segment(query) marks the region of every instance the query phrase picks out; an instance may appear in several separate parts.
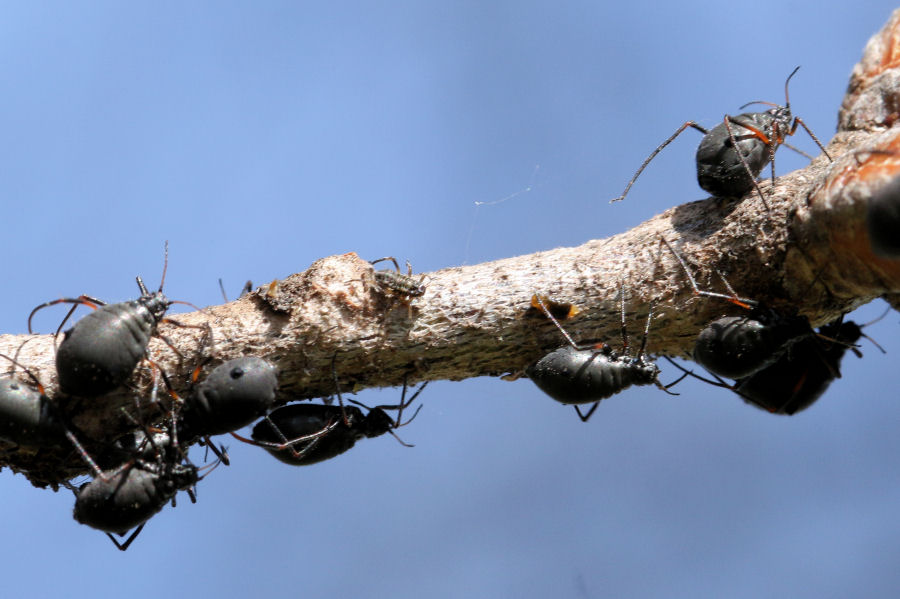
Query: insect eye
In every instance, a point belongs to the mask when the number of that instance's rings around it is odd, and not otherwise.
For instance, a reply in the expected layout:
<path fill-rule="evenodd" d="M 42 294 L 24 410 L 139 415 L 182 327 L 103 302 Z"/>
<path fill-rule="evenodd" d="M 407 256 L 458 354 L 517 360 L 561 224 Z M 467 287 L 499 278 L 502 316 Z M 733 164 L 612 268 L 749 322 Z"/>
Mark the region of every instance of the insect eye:
<path fill-rule="evenodd" d="M 244 374 L 244 370 L 240 367 L 235 367 L 230 371 L 230 375 L 232 379 L 237 379 L 241 378 Z"/>

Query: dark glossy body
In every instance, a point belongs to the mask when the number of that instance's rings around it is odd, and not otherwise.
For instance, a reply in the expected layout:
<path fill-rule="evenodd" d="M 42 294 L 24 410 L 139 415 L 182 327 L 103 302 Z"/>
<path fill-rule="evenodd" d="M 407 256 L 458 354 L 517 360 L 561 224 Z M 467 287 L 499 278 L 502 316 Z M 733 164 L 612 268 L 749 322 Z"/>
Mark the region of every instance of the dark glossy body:
<path fill-rule="evenodd" d="M 790 415 L 808 408 L 826 391 L 834 379 L 840 376 L 840 366 L 843 356 L 862 335 L 861 328 L 854 321 L 832 323 L 819 329 L 820 333 L 838 342 L 810 336 L 799 340 L 772 365 L 746 378 L 736 381 L 734 390 L 749 403 L 772 413 Z"/>
<path fill-rule="evenodd" d="M 105 532 L 123 534 L 129 530 L 143 524 L 162 509 L 168 501 L 174 497 L 178 491 L 190 488 L 199 480 L 196 468 L 189 465 L 155 466 L 140 463 L 127 467 L 104 480 L 98 477 L 82 486 L 77 494 L 74 510 L 74 518 L 80 523 Z"/>
<path fill-rule="evenodd" d="M 223 434 L 236 430 L 251 423 L 273 407 L 278 386 L 277 369 L 267 361 L 253 355 L 230 360 L 213 369 L 203 382 L 195 387 L 185 407 L 182 421 L 186 436 L 205 436 Z"/>
<path fill-rule="evenodd" d="M 705 134 L 696 154 L 697 175 L 700 187 L 717 197 L 741 197 L 755 187 L 765 203 L 765 199 L 756 183 L 756 178 L 765 166 L 773 160 L 775 151 L 784 141 L 784 137 L 793 135 L 798 125 L 802 126 L 830 160 L 830 156 L 822 144 L 801 119 L 792 117 L 788 95 L 788 82 L 799 69 L 799 65 L 788 77 L 785 83 L 785 105 L 781 106 L 768 102 L 752 102 L 743 106 L 760 103 L 772 106 L 770 110 L 754 113 L 743 113 L 735 117 L 725 116 L 721 123 L 709 131 L 692 121 L 686 122 L 648 156 L 627 185 L 622 195 L 612 201 L 620 201 L 626 197 L 631 187 L 652 159 L 689 126 Z"/>
<path fill-rule="evenodd" d="M 578 349 L 567 345 L 550 352 L 526 369 L 527 376 L 543 391 L 558 402 L 565 404 L 580 404 L 593 403 L 611 396 L 633 385 L 644 385 L 657 384 L 659 369 L 656 364 L 642 357 L 618 356 L 607 344 L 597 349 Z"/>
<path fill-rule="evenodd" d="M 365 437 L 371 438 L 383 435 L 396 426 L 394 421 L 381 408 L 374 408 L 365 415 L 359 407 L 349 406 L 342 407 L 334 405 L 310 404 L 291 404 L 278 408 L 253 427 L 252 436 L 253 441 L 274 444 L 280 444 L 288 440 L 315 434 L 336 423 L 334 428 L 316 439 L 296 444 L 293 453 L 290 448 L 279 449 L 263 446 L 270 454 L 285 463 L 298 466 L 309 465 L 330 459 L 351 449 L 357 441 Z M 343 421 L 346 413 L 347 422 Z"/>
<path fill-rule="evenodd" d="M 110 392 L 126 382 L 143 356 L 159 322 L 171 303 L 160 291 L 130 301 L 103 306 L 86 315 L 65 333 L 56 355 L 56 366 L 61 390 L 66 394 L 91 397 Z"/>
<path fill-rule="evenodd" d="M 867 207 L 867 225 L 870 244 L 874 253 L 880 257 L 894 259 L 900 258 L 900 177 L 897 177 L 881 188 L 869 201 Z"/>
<path fill-rule="evenodd" d="M 10 377 L 0 378 L 0 439 L 28 447 L 37 447 L 47 445 L 59 446 L 67 443 L 65 432 L 65 428 L 55 414 L 53 405 L 50 400 L 38 390 Z"/>
<path fill-rule="evenodd" d="M 776 362 L 794 342 L 813 333 L 807 318 L 800 316 L 789 317 L 768 313 L 749 316 L 730 316 L 717 319 L 702 330 L 695 343 L 693 354 L 694 361 L 718 376 L 735 379 L 747 377 Z"/>
<path fill-rule="evenodd" d="M 734 117 L 727 117 L 738 148 L 744 157 L 747 167 L 741 162 L 724 121 L 713 128 L 704 136 L 697 150 L 696 159 L 698 183 L 702 189 L 717 197 L 741 197 L 754 188 L 754 181 L 771 159 L 771 151 L 778 147 L 785 132 L 790 130 L 791 112 L 784 107 L 778 107 L 769 111 L 757 113 L 743 113 Z M 749 129 L 745 128 L 742 124 L 748 125 L 763 133 L 767 138 L 778 140 L 772 149 Z"/>

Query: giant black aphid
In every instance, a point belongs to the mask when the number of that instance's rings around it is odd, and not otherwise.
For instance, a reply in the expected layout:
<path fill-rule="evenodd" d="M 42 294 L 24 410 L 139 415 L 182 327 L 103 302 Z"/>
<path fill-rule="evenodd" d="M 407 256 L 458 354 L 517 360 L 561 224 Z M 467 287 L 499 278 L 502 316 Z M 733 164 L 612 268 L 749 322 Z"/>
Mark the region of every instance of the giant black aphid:
<path fill-rule="evenodd" d="M 101 472 L 95 461 L 87 452 L 72 431 L 72 425 L 68 423 L 55 402 L 46 395 L 44 387 L 30 370 L 15 359 L 4 354 L 0 356 L 13 364 L 13 370 L 0 379 L 0 439 L 25 447 L 36 449 L 47 446 L 61 447 L 70 443 L 97 476 Z M 20 366 L 31 380 L 33 385 L 26 384 L 15 378 L 14 367 Z"/>
<path fill-rule="evenodd" d="M 627 355 L 628 345 L 624 304 L 625 292 L 624 285 L 621 290 L 622 340 L 622 354 L 618 353 L 607 344 L 577 344 L 545 305 L 543 298 L 536 294 L 532 298 L 532 304 L 540 307 L 544 313 L 556 326 L 568 343 L 546 354 L 526 369 L 526 374 L 543 392 L 562 404 L 573 404 L 580 419 L 586 422 L 592 415 L 601 401 L 634 385 L 645 385 L 654 384 L 667 393 L 674 394 L 658 380 L 660 369 L 645 353 L 647 337 L 652 316 L 652 306 L 649 312 L 640 347 L 636 355 Z M 594 404 L 585 415 L 579 406 L 588 403 Z"/>
<path fill-rule="evenodd" d="M 203 381 L 193 386 L 182 408 L 179 428 L 185 436 L 192 438 L 224 434 L 238 429 L 251 423 L 274 406 L 278 384 L 277 370 L 270 362 L 255 356 L 245 356 L 226 361 L 212 370 Z M 195 378 L 199 369 L 194 374 Z"/>
<path fill-rule="evenodd" d="M 754 188 L 768 210 L 768 204 L 756 180 L 760 173 L 767 164 L 772 163 L 772 184 L 775 180 L 774 165 L 775 151 L 783 144 L 795 149 L 784 141 L 784 137 L 794 135 L 798 125 L 802 126 L 830 161 L 830 156 L 818 139 L 803 121 L 791 113 L 788 92 L 789 81 L 800 67 L 791 72 L 785 83 L 785 105 L 781 106 L 770 102 L 756 101 L 744 104 L 741 109 L 753 104 L 765 104 L 773 107 L 765 112 L 745 113 L 734 116 L 724 116 L 723 122 L 708 130 L 693 121 L 686 122 L 648 156 L 628 183 L 623 193 L 611 202 L 623 200 L 638 177 L 654 157 L 688 127 L 694 128 L 704 134 L 696 154 L 697 179 L 700 187 L 714 196 L 722 198 L 739 198 Z"/>
<path fill-rule="evenodd" d="M 852 345 L 862 336 L 867 336 L 861 331 L 865 326 L 840 318 L 819 328 L 818 335 L 806 337 L 796 342 L 771 365 L 749 376 L 735 380 L 734 384 L 729 384 L 714 374 L 714 381 L 687 371 L 691 375 L 710 384 L 730 389 L 749 404 L 774 414 L 792 415 L 808 408 L 822 396 L 834 380 L 841 377 L 840 368 L 842 358 L 848 350 L 862 358 L 861 352 Z M 869 339 L 883 352 L 874 340 Z M 673 362 L 675 366 L 683 370 L 681 366 Z"/>
<path fill-rule="evenodd" d="M 79 304 L 95 309 L 65 332 L 56 354 L 56 365 L 60 388 L 65 394 L 86 397 L 92 397 L 108 393 L 125 383 L 145 354 L 149 343 L 169 307 L 174 303 L 187 303 L 169 300 L 162 292 L 167 267 L 168 245 L 166 241 L 164 267 L 159 289 L 150 293 L 139 276 L 135 278 L 142 295 L 137 299 L 110 305 L 86 295 L 75 298 L 62 298 L 41 304 L 33 309 L 28 318 L 28 331 L 32 333 L 32 319 L 39 310 L 57 304 L 66 303 L 74 305 L 58 328 L 57 334 Z"/>
<path fill-rule="evenodd" d="M 188 490 L 200 480 L 197 468 L 191 464 L 185 464 L 164 459 L 153 462 L 139 461 L 122 466 L 102 478 L 98 477 L 85 484 L 77 491 L 73 515 L 76 521 L 106 533 L 119 550 L 125 551 L 138 535 L 147 521 L 162 510 L 166 503 L 173 499 L 179 490 Z M 132 534 L 121 544 L 112 534 L 123 536 L 132 529 Z"/>
<path fill-rule="evenodd" d="M 411 446 L 399 439 L 393 430 L 411 423 L 421 408 L 421 404 L 407 421 L 402 420 L 403 410 L 409 407 L 427 385 L 427 381 L 422 383 L 410 398 L 406 400 L 407 386 L 405 380 L 400 403 L 395 405 L 381 405 L 370 408 L 359 402 L 348 400 L 357 405 L 352 406 L 344 405 L 337 379 L 337 374 L 333 372 L 339 405 L 311 404 L 296 403 L 277 408 L 254 426 L 250 440 L 232 433 L 236 438 L 262 447 L 279 460 L 290 465 L 302 466 L 317 463 L 337 456 L 351 449 L 359 439 L 376 437 L 389 433 L 405 446 Z M 397 411 L 396 419 L 389 416 L 386 411 Z M 358 406 L 368 409 L 365 414 Z"/>
<path fill-rule="evenodd" d="M 665 238 L 661 239 L 678 261 L 689 280 L 695 295 L 712 298 L 722 299 L 747 311 L 743 316 L 724 316 L 713 321 L 700 332 L 694 345 L 693 360 L 718 376 L 735 379 L 749 376 L 773 364 L 797 341 L 814 334 L 807 317 L 799 315 L 788 315 L 762 306 L 754 300 L 699 289 L 693 276 L 682 258 Z"/>

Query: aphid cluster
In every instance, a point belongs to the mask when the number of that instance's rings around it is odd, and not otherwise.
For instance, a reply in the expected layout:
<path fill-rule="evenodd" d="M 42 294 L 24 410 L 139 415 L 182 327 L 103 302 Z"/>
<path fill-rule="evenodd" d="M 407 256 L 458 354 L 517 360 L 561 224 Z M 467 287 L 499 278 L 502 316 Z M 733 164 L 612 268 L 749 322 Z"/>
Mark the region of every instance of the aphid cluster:
<path fill-rule="evenodd" d="M 36 377 L 23 367 L 35 385 L 25 385 L 11 376 L 3 379 L 0 412 L 7 413 L 2 439 L 19 444 L 60 445 L 65 438 L 74 446 L 93 472 L 93 480 L 76 489 L 75 520 L 106 532 L 124 535 L 132 527 L 136 531 L 123 544 L 113 539 L 119 549 L 126 549 L 149 518 L 155 514 L 182 489 L 190 489 L 202 478 L 179 444 L 179 433 L 184 447 L 197 438 L 225 432 L 244 425 L 266 412 L 272 406 L 277 383 L 274 368 L 258 358 L 250 357 L 229 361 L 214 369 L 202 383 L 194 385 L 188 398 L 172 406 L 170 419 L 152 429 L 141 421 L 135 421 L 141 428 L 129 439 L 119 439 L 98 450 L 96 462 L 83 448 L 62 406 L 70 404 L 67 398 L 94 401 L 126 385 L 147 354 L 148 345 L 173 302 L 162 293 L 167 263 L 167 251 L 160 288 L 151 294 L 138 276 L 139 299 L 109 305 L 89 296 L 57 299 L 37 306 L 28 317 L 29 332 L 36 311 L 64 302 L 73 306 L 57 330 L 57 335 L 78 304 L 95 309 L 66 331 L 57 348 L 55 366 L 61 394 L 49 399 Z M 168 385 L 167 376 L 148 360 L 154 371 L 154 379 L 160 374 Z M 140 397 L 134 400 L 140 413 Z M 20 365 L 16 359 L 8 358 L 13 364 Z"/>
<path fill-rule="evenodd" d="M 202 438 L 218 457 L 216 463 L 229 463 L 224 449 L 218 449 L 209 441 L 210 436 L 231 432 L 251 423 L 274 406 L 278 384 L 276 368 L 262 358 L 247 356 L 226 361 L 212 370 L 201 383 L 193 384 L 185 398 L 176 397 L 168 424 L 152 433 L 147 427 L 121 441 L 109 452 L 118 456 L 120 463 L 109 470 L 97 473 L 94 479 L 77 490 L 74 516 L 77 521 L 106 532 L 119 549 L 126 550 L 148 519 L 160 511 L 181 490 L 190 491 L 202 477 L 182 448 Z M 131 527 L 136 529 L 125 542 L 120 544 L 110 533 L 124 535 Z"/>
<path fill-rule="evenodd" d="M 729 389 L 752 405 L 772 413 L 791 415 L 811 406 L 840 374 L 840 363 L 848 349 L 861 356 L 854 344 L 863 334 L 861 325 L 840 318 L 814 331 L 806 317 L 765 307 L 754 300 L 738 297 L 723 278 L 729 294 L 700 289 L 684 260 L 664 238 L 660 241 L 671 251 L 687 278 L 695 295 L 717 301 L 742 311 L 741 315 L 724 315 L 713 320 L 698 333 L 693 350 L 693 360 L 705 368 L 713 378 L 698 375 L 670 359 L 672 364 L 683 371 L 683 376 L 666 386 L 659 382 L 660 369 L 645 351 L 653 309 L 651 304 L 641 343 L 636 353 L 630 353 L 625 321 L 625 288 L 621 289 L 622 350 L 617 351 L 605 343 L 576 343 L 559 322 L 576 316 L 580 311 L 576 306 L 534 294 L 525 315 L 532 316 L 538 311 L 552 321 L 567 343 L 543 355 L 525 370 L 525 374 L 545 393 L 560 403 L 574 405 L 582 421 L 586 421 L 596 409 L 599 402 L 634 385 L 654 385 L 665 391 L 689 375 L 717 386 Z M 587 414 L 582 413 L 579 405 L 594 404 Z M 733 385 L 724 379 L 734 379 Z"/>
<path fill-rule="evenodd" d="M 407 421 L 403 421 L 403 411 L 412 404 L 427 384 L 423 382 L 408 400 L 406 396 L 407 386 L 405 380 L 399 404 L 370 407 L 354 400 L 348 400 L 352 405 L 346 405 L 342 396 L 335 363 L 336 357 L 332 360 L 332 374 L 338 405 L 330 403 L 293 403 L 272 409 L 253 427 L 250 439 L 231 431 L 236 439 L 262 448 L 283 463 L 296 466 L 310 465 L 333 458 L 348 451 L 361 439 L 378 437 L 388 433 L 404 446 L 411 447 L 395 434 L 394 430 L 411 422 L 421 409 L 421 404 Z M 414 278 L 411 264 L 407 262 L 407 274 L 402 274 L 395 257 L 384 257 L 370 262 L 372 266 L 383 261 L 391 261 L 396 270 L 373 270 L 374 289 L 390 300 L 388 312 L 396 301 L 407 306 L 409 317 L 413 316 L 411 302 L 426 293 L 425 277 Z M 388 416 L 389 411 L 397 412 L 395 417 Z"/>
<path fill-rule="evenodd" d="M 731 390 L 749 404 L 773 414 L 792 415 L 808 408 L 822 396 L 834 380 L 841 377 L 840 365 L 845 352 L 852 351 L 858 358 L 863 356 L 853 344 L 863 335 L 861 325 L 840 318 L 819 328 L 816 334 L 807 335 L 787 348 L 776 352 L 774 359 L 769 361 L 767 365 L 744 376 L 735 378 L 733 385 L 728 383 L 719 375 L 710 370 L 713 380 L 686 370 L 680 365 L 670 360 L 678 368 L 692 376 L 710 384 Z"/>
<path fill-rule="evenodd" d="M 93 479 L 79 487 L 68 485 L 75 494 L 74 518 L 81 523 L 105 532 L 120 550 L 127 549 L 148 521 L 184 490 L 194 502 L 196 485 L 217 465 L 230 463 L 224 447 L 216 448 L 210 437 L 229 433 L 238 440 L 260 447 L 281 462 L 298 467 L 314 464 L 342 455 L 361 440 L 390 434 L 407 447 L 394 431 L 415 419 L 421 406 L 404 421 L 404 414 L 425 388 L 425 382 L 408 397 L 405 381 L 399 403 L 372 407 L 342 397 L 335 360 L 331 364 L 337 402 L 279 404 L 277 368 L 260 357 L 246 356 L 224 361 L 202 376 L 203 368 L 213 360 L 211 328 L 197 350 L 200 357 L 183 394 L 176 393 L 169 376 L 147 356 L 149 344 L 155 336 L 184 358 L 159 332 L 161 323 L 183 326 L 165 316 L 174 302 L 163 295 L 168 247 L 159 289 L 150 292 L 138 276 L 139 298 L 111 305 L 87 295 L 57 299 L 37 305 L 28 316 L 29 333 L 35 313 L 60 303 L 72 306 L 57 330 L 57 337 L 78 305 L 94 310 L 63 332 L 54 357 L 60 396 L 49 398 L 38 380 L 16 357 L 0 356 L 11 364 L 9 375 L 0 378 L 0 440 L 26 447 L 74 447 L 93 473 Z M 689 374 L 731 390 L 751 404 L 777 414 L 794 414 L 815 402 L 839 374 L 842 356 L 862 334 L 860 325 L 838 320 L 815 331 L 805 317 L 778 312 L 741 297 L 700 290 L 683 259 L 664 241 L 680 263 L 697 295 L 726 301 L 744 311 L 739 315 L 725 315 L 710 322 L 698 335 L 692 357 L 714 377 L 709 379 L 682 368 L 685 375 L 667 386 L 660 382 L 660 368 L 646 350 L 655 305 L 650 305 L 638 350 L 630 348 L 626 326 L 625 285 L 621 285 L 621 346 L 617 349 L 606 343 L 576 343 L 560 322 L 578 316 L 579 307 L 534 295 L 527 313 L 552 322 L 564 339 L 531 364 L 524 372 L 540 389 L 559 403 L 573 405 L 582 422 L 590 419 L 601 401 L 632 387 L 653 385 L 674 396 L 668 389 Z M 775 152 L 801 125 L 830 160 L 824 147 L 801 119 L 791 114 L 788 85 L 799 66 L 785 80 L 785 105 L 771 104 L 769 111 L 728 116 L 710 131 L 689 120 L 650 154 L 615 201 L 623 199 L 651 160 L 689 126 L 705 134 L 695 155 L 699 186 L 718 198 L 739 198 L 754 190 L 769 208 L 756 177 L 771 163 L 773 184 Z M 147 404 L 154 407 L 153 415 L 144 420 L 141 397 L 136 397 L 135 431 L 111 442 L 92 439 L 89 454 L 65 408 L 68 397 L 90 402 L 128 386 L 143 363 L 155 381 Z M 370 290 L 386 299 L 388 313 L 396 303 L 406 306 L 408 318 L 412 318 L 414 301 L 426 293 L 425 275 L 415 277 L 408 261 L 405 274 L 394 257 L 383 257 L 369 263 L 392 262 L 394 270 L 372 270 Z M 878 223 L 897 220 L 896 186 L 891 185 L 876 217 L 869 220 L 874 250 L 890 255 L 897 252 L 896 242 L 880 231 Z M 214 463 L 198 467 L 188 457 L 189 446 L 202 442 L 218 456 Z M 255 422 L 248 439 L 236 431 Z M 18 366 L 30 379 L 26 384 L 14 372 Z M 158 394 L 160 380 L 166 392 Z"/>
<path fill-rule="evenodd" d="M 735 381 L 734 391 L 749 403 L 772 413 L 790 415 L 806 409 L 821 397 L 835 379 L 840 377 L 840 364 L 845 353 L 850 350 L 859 357 L 863 356 L 853 345 L 863 334 L 861 325 L 840 318 L 819 328 L 817 336 L 807 336 L 794 344 L 774 363 L 747 377 Z"/>
<path fill-rule="evenodd" d="M 715 380 L 697 377 L 733 390 L 750 403 L 775 413 L 792 414 L 811 405 L 839 374 L 840 359 L 862 333 L 855 323 L 837 320 L 815 331 L 806 317 L 766 307 L 753 300 L 739 298 L 729 287 L 730 295 L 700 290 L 683 260 L 671 246 L 663 239 L 682 267 L 696 295 L 724 300 L 744 311 L 739 315 L 727 314 L 712 321 L 700 331 L 693 348 L 693 359 L 711 373 Z M 766 104 L 772 108 L 762 112 L 748 112 L 733 116 L 725 115 L 721 123 L 708 130 L 693 121 L 686 121 L 645 159 L 614 202 L 624 199 L 640 175 L 658 153 L 689 127 L 704 134 L 695 157 L 698 185 L 718 199 L 739 199 L 754 190 L 769 210 L 769 204 L 756 179 L 767 164 L 772 164 L 772 184 L 775 184 L 775 153 L 782 144 L 802 154 L 784 141 L 801 126 L 830 161 L 832 157 L 804 121 L 791 113 L 788 86 L 799 65 L 788 75 L 784 85 L 785 105 L 756 101 L 743 105 Z M 559 401 L 577 403 L 590 401 L 591 393 L 602 399 L 633 384 L 658 383 L 656 366 L 644 356 L 647 330 L 640 350 L 633 359 L 619 355 L 604 344 L 589 350 L 576 345 L 546 308 L 544 309 L 570 344 L 543 357 L 526 371 L 544 391 Z M 883 187 L 868 205 L 868 232 L 873 251 L 881 257 L 900 257 L 900 245 L 896 233 L 900 222 L 899 179 Z M 623 321 L 623 351 L 627 346 Z M 676 364 L 686 375 L 694 373 Z M 731 386 L 723 378 L 736 380 Z"/>
<path fill-rule="evenodd" d="M 861 356 L 853 344 L 863 335 L 861 325 L 840 318 L 823 326 L 816 332 L 804 316 L 788 314 L 764 307 L 749 299 L 699 289 L 693 276 L 682 258 L 664 238 L 664 243 L 677 259 L 689 280 L 695 295 L 724 300 L 744 310 L 744 315 L 718 317 L 700 331 L 694 344 L 693 359 L 713 376 L 712 380 L 689 371 L 670 360 L 677 367 L 695 378 L 733 391 L 751 405 L 775 414 L 792 415 L 809 407 L 825 392 L 833 380 L 840 377 L 840 362 L 848 349 Z M 723 378 L 733 379 L 735 384 L 728 384 Z"/>
<path fill-rule="evenodd" d="M 806 317 L 762 306 L 756 301 L 740 298 L 729 288 L 730 295 L 700 290 L 683 260 L 667 242 L 663 240 L 680 263 L 696 295 L 724 300 L 744 311 L 739 315 L 725 315 L 714 320 L 701 330 L 694 345 L 693 359 L 711 373 L 715 380 L 702 379 L 732 390 L 752 404 L 774 413 L 791 414 L 810 406 L 839 374 L 839 364 L 843 355 L 861 335 L 859 327 L 852 322 L 834 321 L 815 331 Z M 644 160 L 616 201 L 624 199 L 639 176 L 657 154 L 690 126 L 704 134 L 696 154 L 697 181 L 701 188 L 718 198 L 740 198 L 754 190 L 768 210 L 769 204 L 756 179 L 765 166 L 772 163 L 772 185 L 775 181 L 775 152 L 782 144 L 799 152 L 784 141 L 801 126 L 830 161 L 831 156 L 806 124 L 791 112 L 788 89 L 790 80 L 799 71 L 797 66 L 784 81 L 785 105 L 759 101 L 746 104 L 768 104 L 769 111 L 724 116 L 722 123 L 708 130 L 691 121 L 685 122 Z M 868 207 L 868 231 L 873 251 L 882 257 L 897 257 L 900 253 L 896 232 L 899 218 L 898 186 L 895 180 L 873 198 Z M 723 378 L 734 379 L 734 385 L 727 384 Z M 697 375 L 682 368 L 686 374 Z"/>
<path fill-rule="evenodd" d="M 359 438 L 379 436 L 403 425 L 402 412 L 416 398 L 424 385 L 407 401 L 405 385 L 401 404 L 361 410 L 361 404 L 345 406 L 337 388 L 340 405 L 316 404 L 292 404 L 277 408 L 278 374 L 276 367 L 257 355 L 226 360 L 204 374 L 204 367 L 213 360 L 211 327 L 200 327 L 206 332 L 198 348 L 199 362 L 180 395 L 168 374 L 147 355 L 151 339 L 156 337 L 185 359 L 158 331 L 162 322 L 185 326 L 165 317 L 169 307 L 176 302 L 163 295 L 168 247 L 159 290 L 150 293 L 139 276 L 137 280 L 141 295 L 137 299 L 110 305 L 86 295 L 40 303 L 27 318 L 30 333 L 35 313 L 56 304 L 72 305 L 56 332 L 58 336 L 78 305 L 94 309 L 65 331 L 57 347 L 55 364 L 60 394 L 49 398 L 35 375 L 16 358 L 0 354 L 10 365 L 10 373 L 0 377 L 0 440 L 26 448 L 74 448 L 89 467 L 93 479 L 77 487 L 65 482 L 75 495 L 74 517 L 78 522 L 105 532 L 119 549 L 126 550 L 151 518 L 183 490 L 195 501 L 194 488 L 215 465 L 230 463 L 223 447 L 216 447 L 209 437 L 237 431 L 259 419 L 250 442 L 259 445 L 287 464 L 304 465 L 328 459 L 350 449 Z M 90 439 L 90 454 L 80 439 L 84 434 L 70 422 L 69 406 L 81 403 L 103 401 L 103 396 L 126 388 L 135 394 L 134 415 L 125 414 L 135 425 L 134 431 L 115 440 Z M 379 284 L 404 298 L 421 297 L 425 287 L 402 278 L 381 279 Z M 197 442 L 205 445 L 217 456 L 214 463 L 198 467 L 188 457 L 188 448 Z M 150 372 L 153 384 L 148 397 L 132 380 L 136 372 Z M 387 415 L 395 409 L 396 421 Z"/>

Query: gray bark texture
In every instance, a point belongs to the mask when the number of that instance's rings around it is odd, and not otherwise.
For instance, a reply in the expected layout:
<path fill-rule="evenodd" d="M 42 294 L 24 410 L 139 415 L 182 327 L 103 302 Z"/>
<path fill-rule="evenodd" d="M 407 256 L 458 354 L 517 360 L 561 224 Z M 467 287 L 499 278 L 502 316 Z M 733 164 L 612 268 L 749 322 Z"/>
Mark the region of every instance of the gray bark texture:
<path fill-rule="evenodd" d="M 159 331 L 182 353 L 182 360 L 158 338 L 151 342 L 148 357 L 166 373 L 179 393 L 188 394 L 191 373 L 205 355 L 213 357 L 204 370 L 235 356 L 260 355 L 279 366 L 281 402 L 332 395 L 332 358 L 338 355 L 340 388 L 349 390 L 434 380 L 521 374 L 526 367 L 562 341 L 552 323 L 529 309 L 533 293 L 576 305 L 581 312 L 564 323 L 574 339 L 606 340 L 617 349 L 621 345 L 620 288 L 626 288 L 626 320 L 633 344 L 638 341 L 650 306 L 654 312 L 646 351 L 652 355 L 689 356 L 698 331 L 714 318 L 742 310 L 725 302 L 695 296 L 682 268 L 660 240 L 664 238 L 683 256 L 701 288 L 726 293 L 720 272 L 741 297 L 753 298 L 777 310 L 806 315 L 816 327 L 880 296 L 900 306 L 900 261 L 880 258 L 871 251 L 866 226 L 866 202 L 900 171 L 900 9 L 868 43 L 861 61 L 855 66 L 838 117 L 838 131 L 826 147 L 834 162 L 820 154 L 808 167 L 778 178 L 774 187 L 767 178 L 759 182 L 771 210 L 752 192 L 742 201 L 703 200 L 674 207 L 630 230 L 606 239 L 472 266 L 455 267 L 414 276 L 427 287 L 423 296 L 409 299 L 376 282 L 373 266 L 352 253 L 320 259 L 304 271 L 262 287 L 236 301 L 177 316 L 178 323 L 211 326 L 213 343 L 206 342 L 202 329 L 162 324 Z M 0 336 L 0 352 L 12 356 L 28 338 L 18 357 L 44 385 L 47 395 L 62 404 L 82 434 L 88 451 L 101 451 L 104 444 L 135 427 L 122 408 L 133 412 L 136 397 L 146 404 L 151 384 L 151 368 L 139 366 L 128 386 L 95 401 L 62 400 L 57 389 L 52 334 L 25 336 Z M 71 447 L 26 449 L 0 441 L 0 463 L 26 475 L 36 486 L 54 486 L 87 470 Z M 615 210 L 598 198 L 597 210 Z"/>

